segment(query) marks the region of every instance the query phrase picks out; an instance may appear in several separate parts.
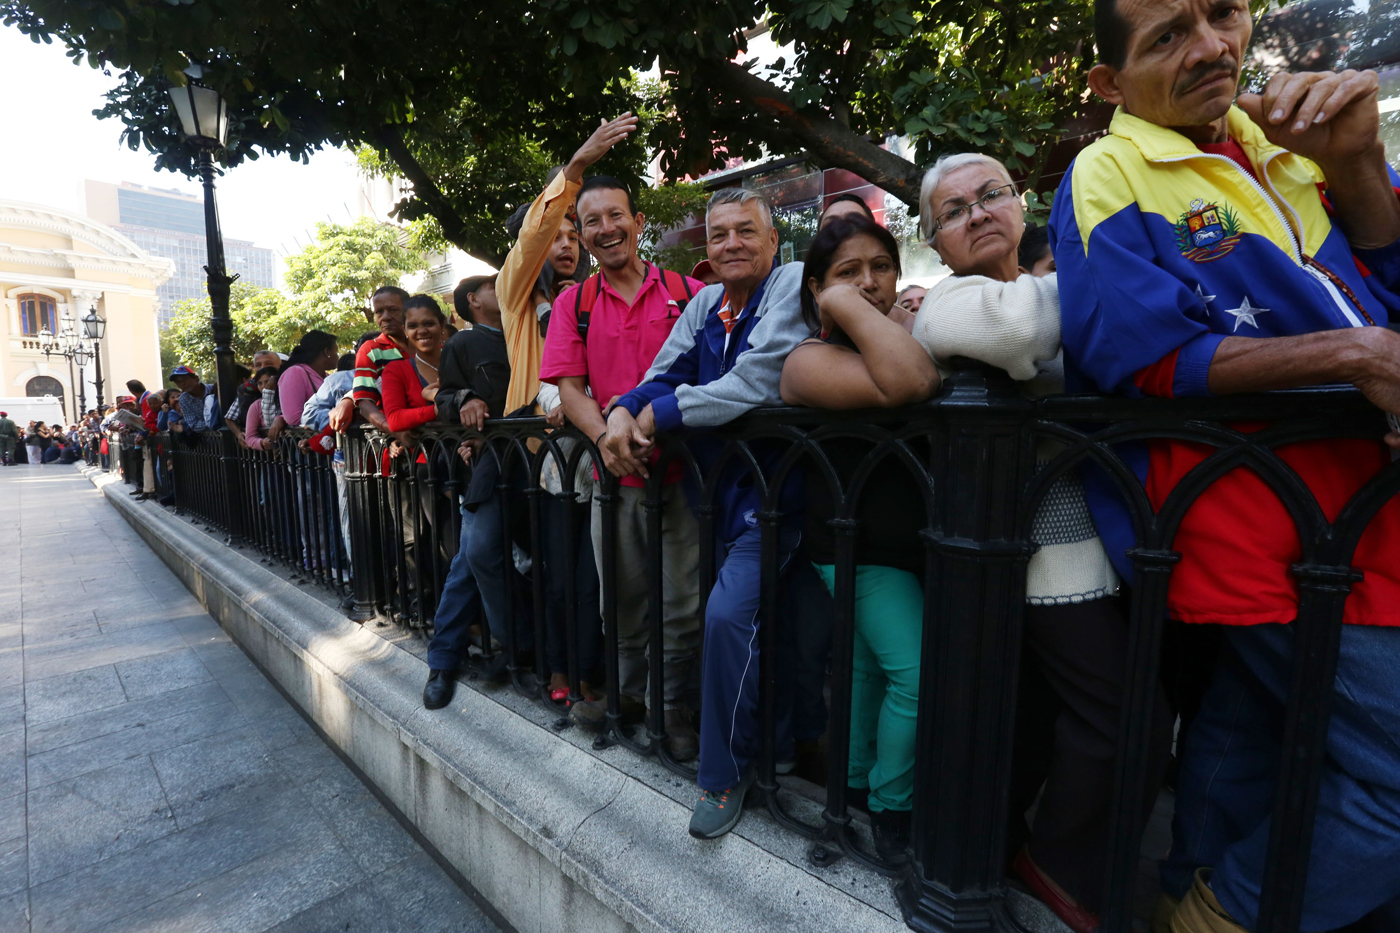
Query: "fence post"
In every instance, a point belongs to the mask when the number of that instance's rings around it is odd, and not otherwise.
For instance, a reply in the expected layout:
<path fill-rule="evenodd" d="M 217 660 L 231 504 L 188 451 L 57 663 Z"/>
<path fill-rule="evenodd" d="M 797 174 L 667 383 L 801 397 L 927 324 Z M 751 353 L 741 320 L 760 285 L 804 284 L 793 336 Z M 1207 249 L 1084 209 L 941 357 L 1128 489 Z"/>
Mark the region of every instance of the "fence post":
<path fill-rule="evenodd" d="M 1010 769 L 1028 543 L 1016 539 L 1017 511 L 1034 459 L 1026 429 L 1033 408 L 1006 374 L 967 360 L 955 360 L 932 436 L 937 525 L 926 536 L 927 566 L 913 822 L 911 863 L 898 892 L 907 923 L 915 930 L 936 933 L 1015 930 L 1006 910 L 1004 882 L 1006 810 Z"/>
<path fill-rule="evenodd" d="M 242 476 L 239 467 L 239 447 L 238 440 L 231 431 L 222 430 L 217 432 L 220 444 L 221 477 L 223 489 L 224 526 L 227 536 L 227 544 L 237 547 L 243 544 Z"/>
<path fill-rule="evenodd" d="M 379 465 L 373 447 L 362 428 L 352 428 L 339 436 L 343 446 L 345 487 L 350 535 L 346 545 L 350 560 L 354 606 L 348 616 L 354 621 L 364 622 L 375 617 L 383 608 L 383 595 L 378 580 L 380 562 L 384 559 L 378 535 L 378 485 L 370 480 L 370 471 Z"/>

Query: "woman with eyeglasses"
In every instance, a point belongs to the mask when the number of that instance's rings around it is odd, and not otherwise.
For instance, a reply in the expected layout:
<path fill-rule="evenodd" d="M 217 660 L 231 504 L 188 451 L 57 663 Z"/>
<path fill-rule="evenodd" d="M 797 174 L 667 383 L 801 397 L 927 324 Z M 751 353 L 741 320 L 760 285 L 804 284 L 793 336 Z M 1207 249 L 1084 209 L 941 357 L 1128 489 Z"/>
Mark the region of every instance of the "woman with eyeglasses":
<path fill-rule="evenodd" d="M 1040 504 L 1031 536 L 1039 546 L 1028 567 L 1021 719 L 1053 710 L 1040 728 L 1053 731 L 1053 749 L 1046 760 L 1027 753 L 1028 746 L 1049 742 L 1020 728 L 1013 770 L 1011 838 L 1030 839 L 1015 855 L 1011 868 L 1075 933 L 1092 933 L 1097 928 L 1110 828 L 1119 715 L 1124 696 L 1129 629 L 1116 600 L 1118 582 L 1093 523 L 1077 472 L 1060 478 Z M 1006 167 L 990 156 L 968 153 L 941 157 L 926 174 L 921 189 L 921 232 L 953 274 L 929 290 L 915 322 L 914 335 L 940 366 L 955 356 L 970 357 L 1003 369 L 1036 396 L 1063 392 L 1059 297 L 1055 273 L 1037 274 L 1019 264 L 1018 249 L 1026 229 L 1023 206 Z M 1173 720 L 1159 685 L 1148 763 L 1152 783 L 1142 818 L 1149 816 L 1166 760 Z M 1022 819 L 1043 783 L 1043 791 L 1029 832 Z M 1042 463 L 1055 455 L 1057 447 L 1043 443 L 1036 453 Z"/>
<path fill-rule="evenodd" d="M 878 855 L 890 863 L 903 863 L 909 838 L 923 612 L 922 572 L 924 559 L 919 533 L 926 523 L 921 490 L 908 469 L 892 456 L 876 464 L 859 491 L 855 548 L 855 601 L 848 787 L 865 796 Z M 822 336 L 804 341 L 791 351 L 783 367 L 780 390 L 785 403 L 836 410 L 903 406 L 928 399 L 938 387 L 939 375 L 927 354 L 891 316 L 900 266 L 898 244 L 887 230 L 859 213 L 834 219 L 818 231 L 805 259 L 801 309 L 808 324 Z M 830 590 L 835 591 L 834 493 L 814 470 L 809 472 L 804 550 Z M 846 489 L 872 446 L 867 440 L 830 438 L 821 447 Z"/>

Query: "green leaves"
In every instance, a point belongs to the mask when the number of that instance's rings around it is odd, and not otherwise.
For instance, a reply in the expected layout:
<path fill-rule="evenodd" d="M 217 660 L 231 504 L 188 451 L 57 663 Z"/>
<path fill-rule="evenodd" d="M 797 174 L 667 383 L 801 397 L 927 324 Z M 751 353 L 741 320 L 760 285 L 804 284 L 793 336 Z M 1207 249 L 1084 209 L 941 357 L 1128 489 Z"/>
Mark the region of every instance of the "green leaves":
<path fill-rule="evenodd" d="M 194 152 L 180 137 L 163 88 L 194 61 L 230 104 L 230 142 L 219 158 L 227 168 L 268 151 L 304 160 L 318 148 L 376 146 L 386 125 L 402 137 L 409 154 L 402 166 L 376 155 L 382 171 L 402 175 L 417 167 L 440 193 L 416 192 L 398 205 L 397 216 L 408 223 L 434 217 L 438 231 L 477 256 L 498 259 L 507 248 L 503 221 L 516 206 L 535 197 L 549 166 L 565 162 L 600 119 L 628 110 L 647 113 L 642 136 L 619 147 L 596 168 L 639 184 L 654 161 L 668 179 L 695 177 L 738 158 L 812 153 L 814 124 L 843 134 L 819 159 L 869 177 L 875 165 L 902 165 L 879 146 L 889 135 L 906 135 L 913 155 L 906 176 L 946 151 L 980 149 L 1033 174 L 1067 116 L 1083 104 L 1085 50 L 1091 41 L 1091 0 L 610 0 L 521 0 L 515 3 L 423 0 L 0 0 L 0 16 L 38 41 L 61 40 L 72 52 L 122 73 L 100 115 L 122 121 L 124 143 L 153 152 L 157 167 L 194 174 Z M 755 83 L 720 81 L 723 68 L 770 38 L 775 47 Z"/>

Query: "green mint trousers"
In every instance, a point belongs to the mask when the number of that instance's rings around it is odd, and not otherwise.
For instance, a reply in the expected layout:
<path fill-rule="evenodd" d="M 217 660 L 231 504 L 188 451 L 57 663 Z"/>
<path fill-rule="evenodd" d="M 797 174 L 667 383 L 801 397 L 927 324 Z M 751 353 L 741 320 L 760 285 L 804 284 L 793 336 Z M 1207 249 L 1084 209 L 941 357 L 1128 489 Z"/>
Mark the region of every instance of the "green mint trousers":
<path fill-rule="evenodd" d="M 848 784 L 853 787 L 868 787 L 870 811 L 907 811 L 911 809 L 924 595 L 919 578 L 910 572 L 878 565 L 856 566 L 851 725 Z M 828 589 L 834 593 L 836 566 L 816 564 L 817 569 Z"/>

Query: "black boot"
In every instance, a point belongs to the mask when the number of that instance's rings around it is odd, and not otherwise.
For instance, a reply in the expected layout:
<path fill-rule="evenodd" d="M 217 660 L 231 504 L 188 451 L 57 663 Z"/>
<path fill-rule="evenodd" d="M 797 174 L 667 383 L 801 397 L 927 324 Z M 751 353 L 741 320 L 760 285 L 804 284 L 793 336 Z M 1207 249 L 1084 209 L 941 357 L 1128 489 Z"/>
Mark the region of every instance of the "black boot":
<path fill-rule="evenodd" d="M 455 671 L 447 670 L 430 670 L 430 675 L 424 690 L 423 698 L 425 708 L 429 710 L 436 710 L 444 707 L 451 702 L 455 689 Z"/>
<path fill-rule="evenodd" d="M 906 852 L 911 840 L 911 813 L 907 811 L 871 811 L 870 816 L 877 856 L 883 860 L 897 866 L 901 866 L 907 863 L 908 857 Z"/>

